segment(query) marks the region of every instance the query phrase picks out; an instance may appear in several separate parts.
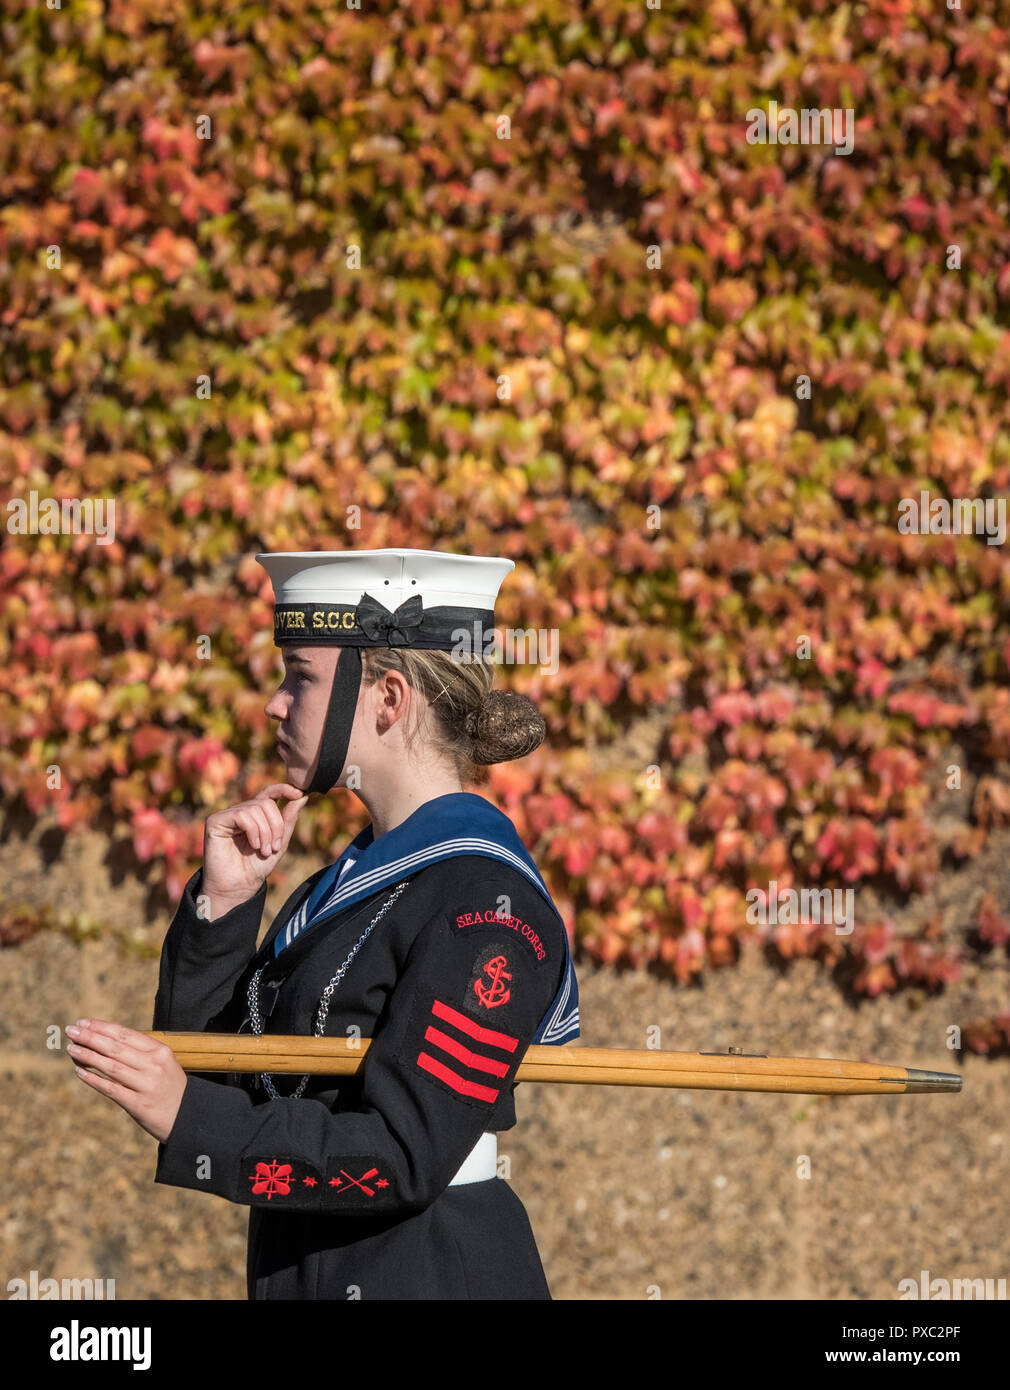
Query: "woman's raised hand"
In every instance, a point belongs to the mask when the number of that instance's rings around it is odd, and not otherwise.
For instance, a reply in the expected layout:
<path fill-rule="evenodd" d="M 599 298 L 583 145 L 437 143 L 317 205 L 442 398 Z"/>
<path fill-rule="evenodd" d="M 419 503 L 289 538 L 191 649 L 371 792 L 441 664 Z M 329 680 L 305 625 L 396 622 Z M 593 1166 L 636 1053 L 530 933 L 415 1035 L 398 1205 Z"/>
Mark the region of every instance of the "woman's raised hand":
<path fill-rule="evenodd" d="M 201 892 L 211 898 L 208 920 L 213 920 L 254 895 L 272 871 L 287 848 L 299 813 L 307 801 L 307 794 L 290 784 L 270 784 L 251 799 L 210 815 L 205 822 L 203 874 Z M 274 803 L 277 798 L 286 799 L 282 810 Z"/>

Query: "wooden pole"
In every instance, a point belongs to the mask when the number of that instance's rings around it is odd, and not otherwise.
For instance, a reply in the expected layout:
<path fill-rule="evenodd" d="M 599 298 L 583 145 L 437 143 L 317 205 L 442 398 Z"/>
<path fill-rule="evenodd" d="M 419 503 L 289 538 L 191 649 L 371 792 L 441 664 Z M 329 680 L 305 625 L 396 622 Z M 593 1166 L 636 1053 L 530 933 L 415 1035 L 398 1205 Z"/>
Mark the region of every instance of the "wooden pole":
<path fill-rule="evenodd" d="M 539 1045 L 530 1045 L 518 1069 L 516 1081 L 643 1086 L 812 1094 L 898 1094 L 962 1090 L 961 1075 L 880 1064 L 832 1059 L 773 1057 L 730 1049 L 728 1053 L 699 1053 Z M 356 1075 L 363 1066 L 371 1040 L 350 1038 L 170 1032 L 147 1032 L 147 1036 L 169 1045 L 181 1067 L 186 1071 L 238 1073 L 258 1072 L 347 1076 Z"/>

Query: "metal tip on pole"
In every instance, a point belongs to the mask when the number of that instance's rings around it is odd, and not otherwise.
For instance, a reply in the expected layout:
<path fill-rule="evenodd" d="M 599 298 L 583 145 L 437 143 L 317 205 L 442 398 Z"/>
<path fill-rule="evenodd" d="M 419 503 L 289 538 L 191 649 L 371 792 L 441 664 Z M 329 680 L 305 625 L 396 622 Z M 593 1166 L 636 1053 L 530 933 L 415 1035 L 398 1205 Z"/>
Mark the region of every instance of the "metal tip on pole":
<path fill-rule="evenodd" d="M 960 1092 L 962 1088 L 962 1077 L 958 1074 L 945 1073 L 937 1071 L 907 1068 L 906 1092 Z"/>

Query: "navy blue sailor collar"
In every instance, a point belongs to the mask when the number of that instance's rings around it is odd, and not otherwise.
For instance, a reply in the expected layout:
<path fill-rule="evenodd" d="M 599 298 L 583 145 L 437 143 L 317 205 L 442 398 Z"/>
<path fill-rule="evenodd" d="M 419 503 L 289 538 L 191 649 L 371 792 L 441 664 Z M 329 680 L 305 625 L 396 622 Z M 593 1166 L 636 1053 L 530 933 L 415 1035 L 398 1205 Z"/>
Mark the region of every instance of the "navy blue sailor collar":
<path fill-rule="evenodd" d="M 565 948 L 565 968 L 561 984 L 532 1042 L 558 1045 L 580 1035 L 577 982 L 563 920 L 533 860 L 508 816 L 482 797 L 470 792 L 450 793 L 423 803 L 405 820 L 375 841 L 371 823 L 362 829 L 337 861 L 337 867 L 346 856 L 355 860 L 325 900 L 314 911 L 313 918 L 343 910 L 439 861 L 466 855 L 481 855 L 501 861 L 525 875 L 558 919 Z"/>

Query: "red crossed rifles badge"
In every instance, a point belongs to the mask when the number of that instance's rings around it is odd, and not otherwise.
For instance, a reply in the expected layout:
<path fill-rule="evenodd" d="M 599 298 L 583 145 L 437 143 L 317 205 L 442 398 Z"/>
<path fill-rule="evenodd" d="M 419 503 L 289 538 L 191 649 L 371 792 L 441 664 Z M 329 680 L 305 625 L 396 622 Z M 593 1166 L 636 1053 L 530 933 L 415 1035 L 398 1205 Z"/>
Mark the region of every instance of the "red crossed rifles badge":
<path fill-rule="evenodd" d="M 504 1005 L 510 998 L 510 988 L 503 982 L 512 980 L 512 975 L 506 969 L 508 962 L 502 953 L 488 960 L 483 966 L 483 975 L 487 977 L 486 981 L 479 976 L 474 983 L 473 988 L 481 1006 L 489 1009 Z"/>

